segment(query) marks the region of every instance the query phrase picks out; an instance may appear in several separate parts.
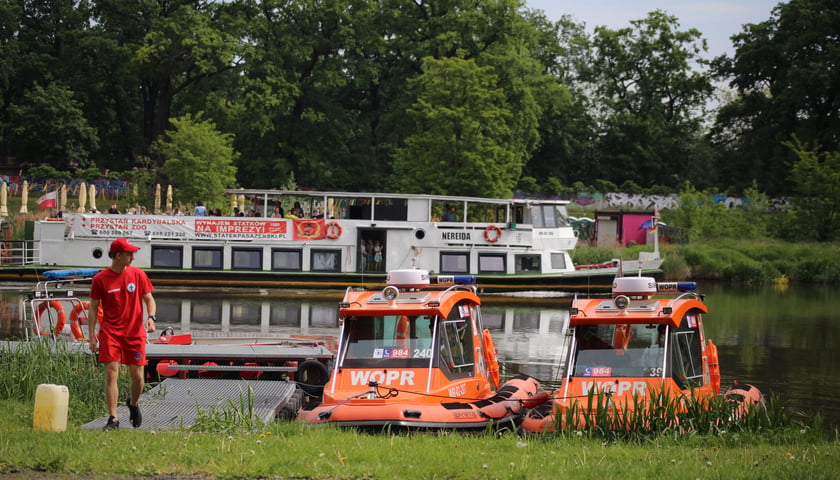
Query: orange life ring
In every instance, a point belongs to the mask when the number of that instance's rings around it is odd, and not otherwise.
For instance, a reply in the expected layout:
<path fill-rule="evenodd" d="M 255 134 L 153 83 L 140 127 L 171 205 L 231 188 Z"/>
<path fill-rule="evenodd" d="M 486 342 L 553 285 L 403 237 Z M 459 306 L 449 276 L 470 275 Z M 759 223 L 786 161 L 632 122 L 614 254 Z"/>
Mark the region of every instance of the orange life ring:
<path fill-rule="evenodd" d="M 48 336 L 50 335 L 49 331 L 43 329 L 41 321 L 43 315 L 47 310 L 49 308 L 53 309 L 56 313 L 55 335 L 59 335 L 62 331 L 66 322 L 66 316 L 63 304 L 57 300 L 52 300 L 48 302 L 46 301 L 41 302 L 35 312 L 36 333 L 44 336 Z"/>
<path fill-rule="evenodd" d="M 489 379 L 493 384 L 494 388 L 498 388 L 500 379 L 499 371 L 499 367 L 493 340 L 491 335 L 489 329 L 484 329 L 483 334 L 483 340 L 485 360 L 487 365 L 487 371 Z"/>
<path fill-rule="evenodd" d="M 499 226 L 493 225 L 488 225 L 485 230 L 484 235 L 486 240 L 491 243 L 496 243 L 500 239 L 502 232 Z M 492 235 L 491 232 L 495 232 Z"/>
<path fill-rule="evenodd" d="M 339 223 L 332 221 L 334 222 L 329 222 L 326 226 L 326 236 L 331 239 L 338 239 L 342 234 L 342 228 Z"/>
<path fill-rule="evenodd" d="M 721 381 L 719 360 L 717 347 L 709 339 L 706 349 L 706 355 L 708 360 L 708 364 L 710 380 L 712 386 L 715 394 L 719 393 Z"/>
<path fill-rule="evenodd" d="M 77 340 L 84 340 L 85 338 L 83 331 L 81 329 L 81 324 L 87 321 L 89 313 L 88 313 L 90 302 L 86 301 L 76 303 L 70 315 L 71 332 Z M 103 316 L 102 304 L 100 302 L 97 314 L 97 320 L 101 323 Z"/>

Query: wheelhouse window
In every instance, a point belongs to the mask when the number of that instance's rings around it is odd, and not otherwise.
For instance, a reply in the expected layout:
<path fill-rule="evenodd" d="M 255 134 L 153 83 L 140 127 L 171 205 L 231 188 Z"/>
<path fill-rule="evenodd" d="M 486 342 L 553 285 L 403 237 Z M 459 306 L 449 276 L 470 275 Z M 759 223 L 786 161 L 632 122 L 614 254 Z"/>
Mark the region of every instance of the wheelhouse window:
<path fill-rule="evenodd" d="M 546 204 L 532 206 L 529 210 L 530 212 L 531 222 L 535 228 L 556 228 L 570 225 L 568 224 L 568 216 L 565 208 L 561 205 Z"/>
<path fill-rule="evenodd" d="M 340 267 L 341 251 L 336 249 L 312 249 L 310 256 L 310 267 L 311 271 L 340 271 Z"/>
<path fill-rule="evenodd" d="M 551 252 L 551 265 L 552 269 L 567 269 L 566 262 L 566 255 L 562 252 Z"/>
<path fill-rule="evenodd" d="M 514 259 L 515 263 L 515 273 L 539 273 L 541 270 L 541 258 L 539 254 L 522 254 L 520 255 L 515 255 Z"/>
<path fill-rule="evenodd" d="M 687 313 L 673 337 L 674 341 L 674 376 L 680 386 L 684 388 L 691 386 L 700 386 L 703 382 L 702 357 L 702 348 L 699 327 L 699 314 L 695 311 Z"/>
<path fill-rule="evenodd" d="M 151 252 L 151 266 L 154 268 L 183 268 L 183 246 L 154 246 L 153 244 Z"/>
<path fill-rule="evenodd" d="M 346 319 L 342 333 L 343 344 L 339 359 L 343 367 L 352 368 L 408 367 L 412 368 L 429 367 L 432 356 L 432 345 L 434 317 L 425 316 L 386 315 L 369 317 L 350 317 Z"/>
<path fill-rule="evenodd" d="M 231 268 L 237 270 L 262 270 L 262 249 L 256 248 L 234 248 L 231 253 L 232 255 L 232 260 Z"/>
<path fill-rule="evenodd" d="M 449 317 L 440 324 L 438 335 L 438 365 L 443 373 L 450 379 L 471 376 L 474 371 L 475 362 L 472 323 L 472 317 L 475 313 L 473 308 L 468 304 L 462 303 L 451 310 Z"/>
<path fill-rule="evenodd" d="M 575 327 L 576 356 L 573 360 L 572 375 L 579 377 L 661 377 L 665 369 L 666 335 L 667 331 L 665 325 L 655 325 L 605 324 L 603 325 L 586 325 Z"/>
<path fill-rule="evenodd" d="M 491 253 L 493 254 L 485 254 L 479 253 L 478 260 L 478 273 L 506 273 L 506 258 L 505 254 Z"/>
<path fill-rule="evenodd" d="M 271 249 L 272 270 L 289 271 L 302 271 L 302 251 L 299 249 Z"/>
<path fill-rule="evenodd" d="M 192 252 L 192 267 L 195 269 L 206 269 L 221 270 L 223 267 L 223 252 L 221 247 L 193 247 Z"/>
<path fill-rule="evenodd" d="M 450 274 L 469 273 L 469 252 L 442 252 L 440 255 L 440 269 L 442 273 Z"/>

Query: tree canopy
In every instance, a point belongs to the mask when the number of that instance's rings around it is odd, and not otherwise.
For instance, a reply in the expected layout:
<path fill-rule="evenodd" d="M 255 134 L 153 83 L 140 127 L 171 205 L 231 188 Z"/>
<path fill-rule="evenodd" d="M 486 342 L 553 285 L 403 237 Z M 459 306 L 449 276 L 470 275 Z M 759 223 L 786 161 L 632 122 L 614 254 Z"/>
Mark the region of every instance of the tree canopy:
<path fill-rule="evenodd" d="M 758 189 L 772 193 L 790 193 L 795 152 L 784 145 L 794 137 L 825 152 L 838 151 L 838 86 L 835 73 L 840 5 L 828 0 L 791 0 L 774 8 L 765 22 L 747 26 L 733 38 L 736 55 L 707 62 L 702 31 L 681 28 L 679 19 L 659 9 L 617 30 L 597 25 L 592 31 L 567 16 L 553 23 L 542 12 L 526 9 L 520 0 L 385 0 L 225 0 L 152 0 L 134 3 L 121 0 L 9 0 L 0 2 L 0 147 L 5 164 L 126 170 L 148 159 L 155 176 L 168 175 L 167 157 L 191 152 L 197 165 L 211 161 L 199 147 L 158 148 L 183 128 L 208 125 L 231 151 L 218 156 L 232 160 L 237 184 L 253 188 L 279 187 L 292 179 L 303 188 L 400 191 L 505 196 L 520 188 L 554 193 L 577 183 L 675 188 L 688 182 L 700 188 Z M 710 103 L 715 80 L 727 82 L 734 94 L 722 106 Z M 195 178 L 182 177 L 176 189 L 188 193 Z M 211 192 L 195 191 L 195 195 L 209 199 Z"/>
<path fill-rule="evenodd" d="M 169 180 L 171 184 L 178 185 L 178 193 L 188 202 L 203 201 L 208 208 L 228 207 L 223 190 L 236 186 L 236 168 L 234 164 L 237 156 L 232 146 L 233 140 L 232 135 L 218 132 L 213 122 L 187 114 L 183 117 L 172 119 L 173 129 L 166 132 L 166 136 L 155 143 L 155 151 L 161 154 L 166 159 L 163 165 L 163 173 Z"/>
<path fill-rule="evenodd" d="M 711 137 L 721 155 L 721 161 L 716 167 L 722 177 L 729 179 L 737 187 L 742 187 L 755 178 L 766 191 L 776 194 L 790 193 L 789 174 L 796 157 L 791 149 L 785 146 L 794 136 L 806 144 L 815 144 L 826 150 L 838 150 L 840 146 L 840 87 L 837 70 L 840 61 L 840 3 L 830 0 L 791 0 L 775 7 L 769 19 L 758 24 L 746 25 L 744 31 L 732 37 L 736 52 L 733 58 L 724 56 L 715 60 L 717 77 L 727 80 L 737 96 L 720 109 Z"/>

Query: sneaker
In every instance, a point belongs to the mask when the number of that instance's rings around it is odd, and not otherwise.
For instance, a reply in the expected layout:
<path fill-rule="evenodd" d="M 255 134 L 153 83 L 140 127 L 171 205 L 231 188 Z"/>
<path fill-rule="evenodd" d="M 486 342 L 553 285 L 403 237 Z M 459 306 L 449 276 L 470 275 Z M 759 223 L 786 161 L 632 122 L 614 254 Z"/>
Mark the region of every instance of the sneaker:
<path fill-rule="evenodd" d="M 140 427 L 142 423 L 142 415 L 140 411 L 139 406 L 132 406 L 130 403 L 130 398 L 126 398 L 126 405 L 128 406 L 130 414 L 130 422 L 133 427 L 136 428 Z"/>
<path fill-rule="evenodd" d="M 103 431 L 107 431 L 120 429 L 119 428 L 119 420 L 112 416 L 109 416 L 109 417 L 106 424 L 103 428 Z"/>

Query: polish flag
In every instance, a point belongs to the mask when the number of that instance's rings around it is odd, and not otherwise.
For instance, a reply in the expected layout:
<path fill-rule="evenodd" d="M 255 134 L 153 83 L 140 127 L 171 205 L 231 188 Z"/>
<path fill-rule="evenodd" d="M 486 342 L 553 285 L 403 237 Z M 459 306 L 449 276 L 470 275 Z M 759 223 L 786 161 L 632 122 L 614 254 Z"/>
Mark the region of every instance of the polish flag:
<path fill-rule="evenodd" d="M 38 201 L 39 206 L 41 210 L 48 208 L 55 208 L 57 205 L 57 190 L 52 192 L 51 192 L 41 196 Z"/>

